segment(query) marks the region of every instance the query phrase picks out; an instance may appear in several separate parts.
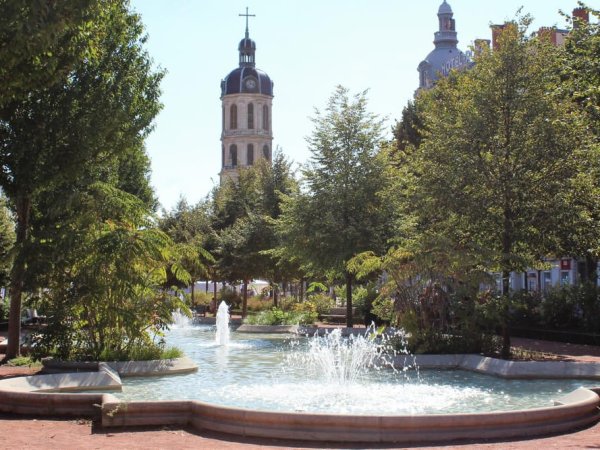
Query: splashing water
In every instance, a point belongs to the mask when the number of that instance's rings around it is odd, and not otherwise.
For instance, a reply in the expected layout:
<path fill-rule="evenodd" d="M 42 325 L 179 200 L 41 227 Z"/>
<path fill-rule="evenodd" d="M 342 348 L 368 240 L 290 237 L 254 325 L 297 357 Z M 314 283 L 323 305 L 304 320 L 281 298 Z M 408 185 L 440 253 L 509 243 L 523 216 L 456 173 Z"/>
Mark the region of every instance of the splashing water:
<path fill-rule="evenodd" d="M 191 326 L 192 324 L 192 319 L 187 316 L 184 314 L 178 309 L 172 312 L 172 322 L 173 320 L 172 328 L 187 328 Z"/>
<path fill-rule="evenodd" d="M 217 344 L 223 346 L 228 346 L 230 336 L 229 335 L 229 307 L 223 300 L 219 306 L 217 311 L 216 318 L 216 334 L 215 339 Z"/>
<path fill-rule="evenodd" d="M 371 370 L 379 370 L 385 367 L 396 371 L 392 362 L 398 353 L 387 336 L 377 336 L 373 329 L 369 328 L 364 335 L 351 335 L 347 338 L 343 337 L 340 329 L 336 329 L 322 336 L 316 335 L 309 340 L 307 352 L 295 352 L 287 357 L 287 363 L 296 367 L 301 366 L 306 370 L 308 375 L 328 384 L 346 385 L 355 383 Z"/>

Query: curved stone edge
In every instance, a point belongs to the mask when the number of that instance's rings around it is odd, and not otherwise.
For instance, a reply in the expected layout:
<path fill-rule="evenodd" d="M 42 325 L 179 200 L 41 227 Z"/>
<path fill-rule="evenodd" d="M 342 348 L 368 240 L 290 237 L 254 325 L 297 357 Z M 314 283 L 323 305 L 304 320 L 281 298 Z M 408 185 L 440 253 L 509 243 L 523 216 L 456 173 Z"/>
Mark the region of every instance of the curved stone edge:
<path fill-rule="evenodd" d="M 600 419 L 600 399 L 596 393 L 587 389 L 581 388 L 562 397 L 557 406 L 527 410 L 466 414 L 399 416 L 375 416 L 272 412 L 220 406 L 194 401 L 124 402 L 105 402 L 102 407 L 102 425 L 108 427 L 160 425 L 190 425 L 199 430 L 219 432 L 249 437 L 292 439 L 304 441 L 425 443 L 467 439 L 504 439 L 564 432 L 591 424 Z"/>
<path fill-rule="evenodd" d="M 299 330 L 299 325 L 256 325 L 242 324 L 237 328 L 236 332 L 255 333 L 285 333 L 298 334 Z"/>
<path fill-rule="evenodd" d="M 137 361 L 114 361 L 101 363 L 86 361 L 78 362 L 54 360 L 44 360 L 44 373 L 88 372 L 98 370 L 100 366 L 104 364 L 118 373 L 121 377 L 144 376 L 158 376 L 189 373 L 197 371 L 198 367 L 189 357 L 185 356 L 180 358 L 167 359 L 163 360 Z"/>
<path fill-rule="evenodd" d="M 26 415 L 83 417 L 100 418 L 102 405 L 108 402 L 119 402 L 117 398 L 110 394 L 96 393 L 72 393 L 81 391 L 98 390 L 109 390 L 120 391 L 122 387 L 121 381 L 118 374 L 107 365 L 100 363 L 98 372 L 87 372 L 39 375 L 12 378 L 0 381 L 0 412 Z"/>
<path fill-rule="evenodd" d="M 419 369 L 462 369 L 510 379 L 530 379 L 537 378 L 558 379 L 571 378 L 600 380 L 600 363 L 568 361 L 517 361 L 503 360 L 471 354 L 460 354 L 456 355 L 407 355 L 397 356 L 394 360 L 394 365 L 398 367 L 418 365 Z"/>

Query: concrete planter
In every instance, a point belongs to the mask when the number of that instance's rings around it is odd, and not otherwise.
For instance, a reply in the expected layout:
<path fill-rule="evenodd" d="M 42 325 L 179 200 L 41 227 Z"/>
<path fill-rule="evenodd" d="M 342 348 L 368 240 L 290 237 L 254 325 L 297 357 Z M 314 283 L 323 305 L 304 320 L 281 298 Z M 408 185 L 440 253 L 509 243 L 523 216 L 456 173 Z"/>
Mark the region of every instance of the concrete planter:
<path fill-rule="evenodd" d="M 91 361 L 65 361 L 48 358 L 42 361 L 44 373 L 67 373 L 90 372 L 98 371 L 100 365 L 105 364 L 113 370 L 123 377 L 132 376 L 157 376 L 174 374 L 189 373 L 197 371 L 198 367 L 192 360 L 185 356 L 180 358 L 160 360 L 140 361 L 113 361 L 102 363 Z"/>

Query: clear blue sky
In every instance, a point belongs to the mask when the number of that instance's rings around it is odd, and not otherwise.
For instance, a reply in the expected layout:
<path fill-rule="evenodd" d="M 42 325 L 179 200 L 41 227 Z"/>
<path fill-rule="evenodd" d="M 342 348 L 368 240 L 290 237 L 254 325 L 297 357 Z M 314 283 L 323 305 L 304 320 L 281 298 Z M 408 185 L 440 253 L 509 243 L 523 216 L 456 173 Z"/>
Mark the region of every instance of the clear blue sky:
<path fill-rule="evenodd" d="M 220 81 L 239 64 L 237 46 L 244 34 L 245 18 L 237 16 L 248 6 L 255 17 L 250 19 L 250 37 L 257 42 L 256 66 L 267 72 L 274 82 L 273 116 L 274 148 L 278 146 L 297 165 L 306 162 L 309 156 L 304 138 L 311 133 L 314 108 L 322 109 L 338 83 L 348 88 L 354 93 L 368 89 L 370 111 L 388 118 L 389 130 L 418 85 L 417 66 L 433 48 L 433 33 L 438 29 L 437 12 L 441 0 L 404 1 L 398 0 L 225 0 L 132 0 L 132 7 L 141 15 L 149 37 L 146 48 L 156 64 L 168 72 L 162 84 L 164 109 L 156 119 L 154 131 L 147 140 L 147 148 L 152 161 L 152 183 L 162 205 L 168 209 L 183 195 L 193 204 L 206 196 L 218 181 L 221 157 L 220 133 L 221 129 Z M 449 0 L 456 22 L 460 49 L 466 50 L 475 38 L 491 38 L 489 25 L 514 18 L 519 7 L 534 17 L 532 31 L 542 26 L 567 27 L 559 9 L 569 13 L 578 5 L 572 0 L 497 0 L 493 1 Z M 597 0 L 589 0 L 588 5 L 598 7 Z"/>

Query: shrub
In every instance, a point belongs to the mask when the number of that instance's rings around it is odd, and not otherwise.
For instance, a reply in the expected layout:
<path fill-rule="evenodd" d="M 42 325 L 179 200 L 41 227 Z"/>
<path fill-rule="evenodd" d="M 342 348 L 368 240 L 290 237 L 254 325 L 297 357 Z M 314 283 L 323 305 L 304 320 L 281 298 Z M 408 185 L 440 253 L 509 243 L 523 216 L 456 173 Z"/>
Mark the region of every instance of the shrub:
<path fill-rule="evenodd" d="M 247 302 L 248 311 L 255 312 L 266 310 L 272 307 L 272 301 L 269 297 L 265 298 L 261 296 L 254 296 L 247 299 L 249 300 Z"/>
<path fill-rule="evenodd" d="M 192 306 L 208 306 L 212 302 L 213 296 L 212 292 L 197 291 L 195 292 L 194 293 L 194 298 L 192 304 Z"/>
<path fill-rule="evenodd" d="M 318 315 L 323 315 L 329 313 L 330 309 L 335 306 L 335 302 L 329 295 L 322 293 L 318 293 L 310 296 L 307 302 L 313 305 Z"/>
<path fill-rule="evenodd" d="M 262 311 L 257 314 L 247 317 L 244 322 L 250 325 L 285 325 L 308 324 L 312 324 L 317 318 L 316 312 L 300 311 L 284 311 L 278 308 L 271 308 L 270 310 Z"/>
<path fill-rule="evenodd" d="M 392 323 L 396 322 L 396 314 L 394 308 L 394 302 L 391 298 L 385 297 L 379 297 L 373 302 L 371 312 L 383 321 L 385 322 Z"/>
<path fill-rule="evenodd" d="M 27 356 L 20 356 L 9 360 L 7 364 L 10 366 L 16 367 L 25 366 L 35 366 L 39 365 L 39 363 L 34 361 L 31 357 Z"/>
<path fill-rule="evenodd" d="M 114 352 L 106 351 L 101 354 L 100 361 L 142 361 L 168 359 L 178 358 L 183 356 L 183 352 L 179 349 L 175 347 L 169 347 L 165 348 L 163 343 L 144 346 L 138 346 L 131 348 L 129 352 Z"/>
<path fill-rule="evenodd" d="M 551 327 L 560 328 L 576 328 L 579 324 L 579 319 L 576 314 L 578 307 L 578 288 L 575 286 L 563 286 L 563 287 L 552 289 L 547 292 L 544 299 L 540 304 L 541 319 L 544 324 Z"/>

